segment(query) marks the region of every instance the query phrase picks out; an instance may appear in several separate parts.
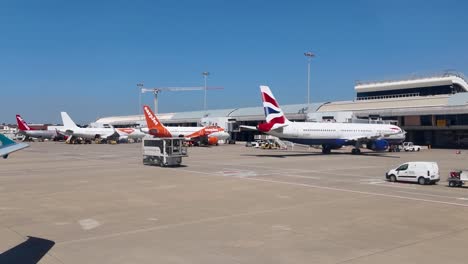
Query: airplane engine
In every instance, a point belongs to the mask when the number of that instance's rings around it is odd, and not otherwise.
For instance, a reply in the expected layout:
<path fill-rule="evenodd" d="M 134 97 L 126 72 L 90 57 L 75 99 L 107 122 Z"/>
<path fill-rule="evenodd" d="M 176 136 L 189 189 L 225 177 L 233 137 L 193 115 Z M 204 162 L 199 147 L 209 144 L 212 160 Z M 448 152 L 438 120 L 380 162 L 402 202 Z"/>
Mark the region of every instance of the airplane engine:
<path fill-rule="evenodd" d="M 387 141 L 382 139 L 378 140 L 375 140 L 368 143 L 367 144 L 367 149 L 369 149 L 375 151 L 384 151 L 388 149 L 389 145 Z"/>
<path fill-rule="evenodd" d="M 218 138 L 216 137 L 209 137 L 208 140 L 208 144 L 211 145 L 218 145 Z"/>
<path fill-rule="evenodd" d="M 120 143 L 128 143 L 128 136 L 119 136 L 118 141 Z"/>

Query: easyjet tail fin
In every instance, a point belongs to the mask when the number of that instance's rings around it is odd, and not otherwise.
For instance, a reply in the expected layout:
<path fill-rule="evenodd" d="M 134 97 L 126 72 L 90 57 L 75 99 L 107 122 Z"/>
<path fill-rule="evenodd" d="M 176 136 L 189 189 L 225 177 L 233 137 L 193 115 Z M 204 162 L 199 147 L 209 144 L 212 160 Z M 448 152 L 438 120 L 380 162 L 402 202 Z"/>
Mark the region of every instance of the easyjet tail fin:
<path fill-rule="evenodd" d="M 167 129 L 158 119 L 149 106 L 145 105 L 144 105 L 143 109 L 145 116 L 148 128 L 150 134 L 157 137 L 172 137 L 171 133 L 167 130 Z"/>
<path fill-rule="evenodd" d="M 73 120 L 70 117 L 67 113 L 68 112 L 61 112 L 61 116 L 63 124 L 63 126 L 67 129 L 74 128 L 78 127 L 77 126 Z"/>
<path fill-rule="evenodd" d="M 16 116 L 17 123 L 19 130 L 24 131 L 32 130 L 27 124 L 22 117 L 18 114 Z"/>

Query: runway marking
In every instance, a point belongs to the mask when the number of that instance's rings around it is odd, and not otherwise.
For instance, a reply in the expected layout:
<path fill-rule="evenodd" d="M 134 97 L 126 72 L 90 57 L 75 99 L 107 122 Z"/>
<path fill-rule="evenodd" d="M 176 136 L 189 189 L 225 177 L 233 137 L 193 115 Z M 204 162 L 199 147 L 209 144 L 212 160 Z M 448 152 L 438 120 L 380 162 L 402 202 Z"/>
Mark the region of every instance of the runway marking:
<path fill-rule="evenodd" d="M 410 189 L 417 190 L 418 188 L 413 187 L 409 186 L 406 184 L 398 183 L 394 183 L 383 181 L 373 181 L 375 182 L 360 183 L 363 184 L 367 184 L 376 186 L 381 187 L 399 188 L 404 189 Z"/>
<path fill-rule="evenodd" d="M 66 225 L 70 224 L 70 222 L 55 222 L 54 224 L 59 226 Z"/>
<path fill-rule="evenodd" d="M 446 202 L 437 200 L 433 200 L 411 197 L 403 196 L 372 192 L 338 188 L 315 185 L 300 183 L 289 182 L 273 180 L 264 179 L 256 178 L 239 178 L 242 179 L 249 180 L 266 182 L 273 183 L 289 185 L 305 187 L 320 189 L 335 191 L 347 192 L 352 193 L 369 195 L 385 197 L 410 200 L 425 202 L 441 204 L 457 206 L 468 207 L 468 204 L 455 203 L 451 202 Z"/>
<path fill-rule="evenodd" d="M 460 198 L 451 196 L 438 195 L 434 194 L 430 194 L 414 192 L 398 191 L 396 191 L 396 192 L 408 194 L 422 195 L 425 196 L 439 197 L 443 198 L 458 199 L 463 200 L 464 198 Z M 467 201 L 468 199 L 468 198 L 465 198 Z"/>
<path fill-rule="evenodd" d="M 224 176 L 233 177 L 253 177 L 257 176 L 257 173 L 255 171 L 247 170 L 229 170 L 225 171 L 220 171 L 219 173 Z"/>
<path fill-rule="evenodd" d="M 151 227 L 138 229 L 134 230 L 120 232 L 104 235 L 85 238 L 65 241 L 59 242 L 56 243 L 56 246 L 60 246 L 80 242 L 84 242 L 102 239 L 117 237 L 125 235 L 137 234 L 140 233 L 176 227 L 180 227 L 190 225 L 211 222 L 233 218 L 263 214 L 286 210 L 301 207 L 308 205 L 306 202 L 302 204 L 298 204 L 291 206 L 269 209 L 265 210 L 261 210 L 253 212 L 248 212 L 236 214 L 205 218 L 191 221 L 184 222 L 173 224 L 169 224 Z M 241 179 L 250 179 L 248 178 L 238 178 Z"/>
<path fill-rule="evenodd" d="M 235 163 L 237 164 L 225 163 L 220 163 L 215 165 L 234 166 L 238 166 L 258 168 L 276 170 L 290 170 L 308 172 L 317 172 L 317 173 L 321 172 L 325 172 L 337 170 L 355 170 L 359 169 L 376 168 L 381 168 L 384 166 L 369 166 L 349 167 L 345 168 L 347 169 L 339 168 L 331 168 L 319 170 L 312 170 L 302 169 L 292 168 L 284 169 L 278 168 L 271 166 L 264 166 L 248 164 L 243 164 Z M 194 165 L 197 166 L 201 166 L 206 167 L 206 163 L 199 162 L 195 161 L 191 161 L 194 163 L 202 163 L 202 165 Z"/>
<path fill-rule="evenodd" d="M 91 219 L 81 219 L 83 220 L 79 220 L 78 222 L 83 230 L 90 230 L 99 227 L 101 225 L 97 220 Z"/>
<path fill-rule="evenodd" d="M 371 168 L 381 168 L 381 166 L 370 166 L 352 167 L 344 169 L 340 168 L 334 168 L 319 170 L 310 170 L 291 168 L 285 169 L 270 167 L 265 166 L 249 165 L 243 165 L 241 166 L 247 167 L 262 168 L 269 169 L 277 171 L 279 170 L 282 171 L 295 171 L 299 172 L 320 173 L 333 175 L 342 176 L 358 177 L 365 178 L 373 178 L 376 176 L 369 176 L 352 174 L 342 173 L 333 172 L 331 171 L 342 170 L 351 170 Z M 230 166 L 236 166 L 234 165 L 227 165 Z M 238 163 L 237 166 L 239 165 Z"/>
<path fill-rule="evenodd" d="M 282 181 L 265 179 L 253 177 L 236 177 L 242 179 L 249 180 L 266 182 L 282 184 L 297 186 L 313 188 L 320 189 L 345 192 L 377 196 L 393 198 L 410 200 L 448 205 L 466 207 L 468 207 L 468 204 L 457 203 L 440 201 L 438 200 L 432 200 L 405 196 L 395 195 L 380 193 L 364 191 L 358 191 L 356 190 L 339 188 L 323 186 L 301 183 Z M 215 173 L 200 172 L 194 171 L 190 172 L 206 174 L 213 176 L 219 176 L 219 174 Z M 373 186 L 386 186 L 384 185 L 377 185 L 377 184 Z M 411 188 L 411 186 L 406 189 Z M 413 188 L 416 189 L 418 188 Z"/>
<path fill-rule="evenodd" d="M 223 174 L 223 176 L 237 176 L 236 173 L 240 174 L 239 178 L 240 177 L 244 176 L 244 172 L 245 173 L 247 177 L 253 177 L 258 176 L 256 177 L 269 176 L 278 176 L 291 177 L 302 178 L 318 180 L 321 177 L 310 176 L 306 176 L 302 175 L 292 174 L 285 172 L 274 172 L 277 170 L 275 170 L 271 172 L 258 173 L 254 171 L 248 171 L 240 169 L 236 170 L 229 171 L 231 170 L 222 171 L 221 174 Z"/>
<path fill-rule="evenodd" d="M 383 181 L 370 181 L 364 184 L 372 184 L 370 185 L 374 184 L 377 184 L 386 183 Z"/>
<path fill-rule="evenodd" d="M 277 168 L 269 166 L 262 166 L 256 165 L 240 164 L 220 163 L 216 165 L 231 166 L 237 166 L 257 168 L 264 169 L 268 169 L 277 172 L 271 174 L 289 173 L 294 171 L 299 172 L 304 172 L 320 174 L 320 173 L 324 174 L 340 176 L 356 177 L 361 178 L 367 178 L 371 179 L 376 177 L 375 176 L 371 176 L 352 174 L 332 172 L 338 170 L 352 170 L 372 168 L 382 168 L 382 166 L 368 166 L 352 167 L 344 169 L 342 168 L 332 168 L 321 170 L 310 170 L 291 168 L 285 169 Z M 205 163 L 202 165 L 198 165 L 192 164 L 192 166 L 202 167 L 206 167 Z M 311 179 L 314 179 L 314 176 L 311 176 Z M 320 179 L 320 177 L 316 177 L 315 179 Z M 299 177 L 306 177 L 304 176 L 296 176 Z M 201 163 L 199 162 L 192 162 L 195 163 Z M 262 175 L 256 175 L 259 176 L 264 176 Z"/>
<path fill-rule="evenodd" d="M 263 176 L 277 176 L 275 175 L 286 177 L 303 178 L 315 180 L 319 180 L 321 179 L 320 177 L 310 176 L 306 176 L 294 174 L 275 173 L 274 174 L 262 175 Z"/>

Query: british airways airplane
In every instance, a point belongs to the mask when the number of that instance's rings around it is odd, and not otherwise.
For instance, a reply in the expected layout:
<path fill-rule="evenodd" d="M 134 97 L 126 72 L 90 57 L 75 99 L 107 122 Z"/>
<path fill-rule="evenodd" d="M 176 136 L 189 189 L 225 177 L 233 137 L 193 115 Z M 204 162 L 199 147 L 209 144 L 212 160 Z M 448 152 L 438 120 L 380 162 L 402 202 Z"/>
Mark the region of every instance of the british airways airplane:
<path fill-rule="evenodd" d="M 398 144 L 404 141 L 406 132 L 397 126 L 388 124 L 369 124 L 347 123 L 304 122 L 291 122 L 285 116 L 273 94 L 268 86 L 260 86 L 261 93 L 266 120 L 266 123 L 260 123 L 257 127 L 241 126 L 245 128 L 257 130 L 264 133 L 275 136 L 284 140 L 299 144 L 308 145 L 322 145 L 322 153 L 329 154 L 332 149 L 338 149 L 344 146 L 355 146 L 352 150 L 352 154 L 360 154 L 360 149 L 365 145 L 367 149 L 375 151 L 383 151 L 387 150 L 390 144 Z"/>

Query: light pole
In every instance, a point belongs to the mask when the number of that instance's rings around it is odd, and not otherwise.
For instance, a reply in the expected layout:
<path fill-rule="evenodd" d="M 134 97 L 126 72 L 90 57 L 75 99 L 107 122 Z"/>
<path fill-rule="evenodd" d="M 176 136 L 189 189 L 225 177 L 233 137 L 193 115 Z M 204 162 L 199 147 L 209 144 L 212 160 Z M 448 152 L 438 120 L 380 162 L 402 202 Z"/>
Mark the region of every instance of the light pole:
<path fill-rule="evenodd" d="M 310 105 L 310 64 L 313 57 L 316 55 L 311 52 L 306 52 L 303 54 L 307 57 L 308 65 L 307 82 L 307 105 L 308 109 Z"/>
<path fill-rule="evenodd" d="M 139 109 L 137 113 L 140 113 L 138 114 L 142 115 L 142 89 L 144 85 L 143 83 L 137 83 L 137 86 L 139 90 L 139 107 L 138 107 Z"/>
<path fill-rule="evenodd" d="M 202 74 L 204 77 L 204 110 L 206 113 L 207 101 L 206 103 L 207 99 L 207 78 L 210 73 L 208 72 L 203 72 Z"/>

